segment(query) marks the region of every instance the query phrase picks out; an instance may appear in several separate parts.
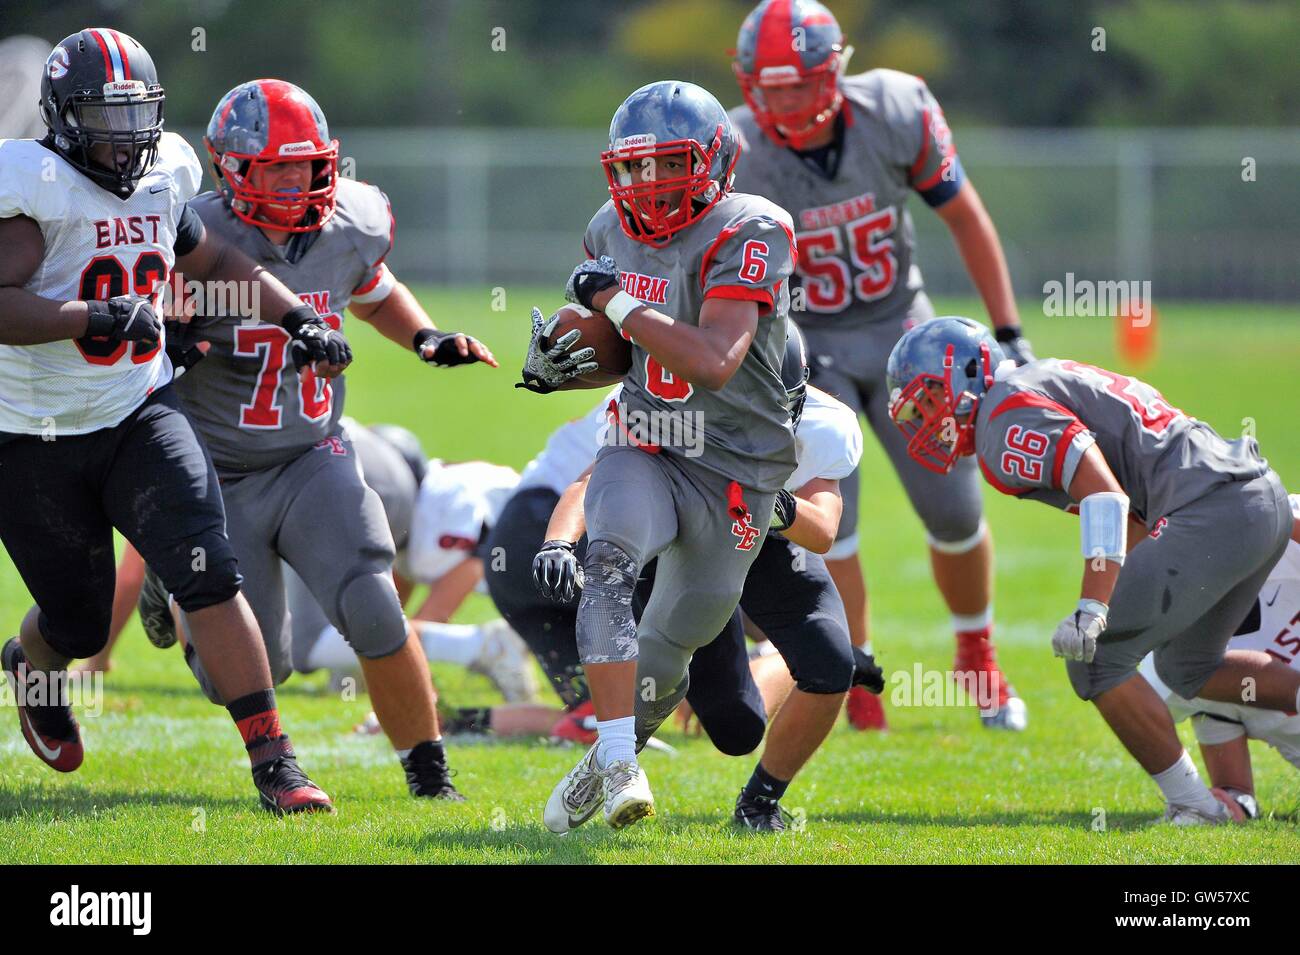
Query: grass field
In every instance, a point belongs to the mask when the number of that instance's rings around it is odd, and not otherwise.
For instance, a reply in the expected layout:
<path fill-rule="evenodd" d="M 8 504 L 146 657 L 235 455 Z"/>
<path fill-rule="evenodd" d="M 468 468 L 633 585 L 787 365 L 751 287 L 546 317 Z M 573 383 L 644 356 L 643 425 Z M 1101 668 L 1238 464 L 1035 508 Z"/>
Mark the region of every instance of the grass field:
<path fill-rule="evenodd" d="M 241 745 L 225 713 L 202 699 L 177 651 L 155 651 L 132 622 L 107 680 L 103 714 L 83 721 L 87 759 L 78 773 L 59 777 L 29 753 L 12 716 L 0 713 L 0 862 L 593 862 L 1079 863 L 1094 862 L 1300 862 L 1300 779 L 1272 751 L 1253 743 L 1260 804 L 1273 818 L 1242 828 L 1187 832 L 1149 825 L 1162 808 L 1157 790 L 1111 736 L 1094 710 L 1076 700 L 1048 642 L 1052 628 L 1078 597 L 1077 529 L 1072 517 L 987 492 L 989 519 L 998 542 L 997 637 L 1004 667 L 1030 708 L 1030 730 L 1018 736 L 985 732 L 970 708 L 890 708 L 887 735 L 858 735 L 841 723 L 783 801 L 804 820 L 802 830 L 775 838 L 738 834 L 727 825 L 734 796 L 752 768 L 752 759 L 722 757 L 705 741 L 665 732 L 678 756 L 649 753 L 644 760 L 658 799 L 659 818 L 617 834 L 597 821 L 561 840 L 542 829 L 539 812 L 551 787 L 578 756 L 577 750 L 536 743 L 452 739 L 450 756 L 469 803 L 445 806 L 411 799 L 385 741 L 349 733 L 368 708 L 364 697 L 346 702 L 327 689 L 324 674 L 292 679 L 278 694 L 284 720 L 307 769 L 335 797 L 338 815 L 277 820 L 258 810 Z M 522 356 L 529 304 L 558 305 L 556 292 L 509 288 L 506 311 L 494 311 L 489 290 L 425 290 L 422 297 L 438 324 L 476 333 L 495 349 L 503 369 L 428 370 L 354 320 L 347 326 L 358 357 L 349 377 L 349 413 L 365 422 L 396 421 L 419 432 L 430 455 L 524 465 L 556 424 L 589 408 L 591 394 L 537 396 L 512 388 Z M 1286 483 L 1300 488 L 1300 310 L 1279 308 L 1167 304 L 1162 310 L 1161 358 L 1143 373 L 1175 404 L 1233 436 L 1250 426 Z M 886 671 L 950 667 L 953 646 L 944 610 L 929 578 L 923 534 L 871 439 L 864 460 L 863 553 L 871 581 L 876 652 Z M 1069 356 L 1126 370 L 1113 356 L 1111 323 L 1103 319 L 1048 319 L 1026 304 L 1023 313 L 1039 354 Z M 487 682 L 451 667 L 434 667 L 443 699 L 457 705 L 488 704 L 495 696 Z M 15 571 L 0 553 L 0 621 L 12 633 L 29 599 Z M 474 597 L 461 615 L 470 622 L 494 615 L 486 599 Z M 971 308 L 971 302 L 940 301 L 943 310 Z"/>

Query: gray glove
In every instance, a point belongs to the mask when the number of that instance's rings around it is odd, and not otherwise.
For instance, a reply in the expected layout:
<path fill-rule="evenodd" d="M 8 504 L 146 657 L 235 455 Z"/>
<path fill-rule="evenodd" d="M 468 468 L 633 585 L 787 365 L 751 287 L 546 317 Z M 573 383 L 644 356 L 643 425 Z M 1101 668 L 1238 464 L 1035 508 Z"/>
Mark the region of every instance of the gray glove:
<path fill-rule="evenodd" d="M 607 289 L 620 287 L 619 271 L 614 259 L 606 254 L 598 258 L 584 261 L 575 268 L 566 285 L 565 297 L 568 302 L 579 304 L 590 310 L 595 310 L 592 299 L 597 292 Z"/>
<path fill-rule="evenodd" d="M 1107 625 L 1107 605 L 1097 600 L 1080 600 L 1078 608 L 1058 625 L 1052 638 L 1052 645 L 1055 656 L 1087 663 L 1093 662 L 1099 637 L 1104 633 Z"/>
<path fill-rule="evenodd" d="M 595 348 L 586 347 L 570 353 L 571 348 L 580 340 L 581 332 L 577 329 L 571 330 L 544 350 L 541 343 L 554 329 L 558 319 L 545 320 L 540 310 L 534 307 L 531 314 L 532 331 L 520 382 L 514 386 L 546 395 L 572 379 L 596 370 L 600 365 L 594 360 Z"/>

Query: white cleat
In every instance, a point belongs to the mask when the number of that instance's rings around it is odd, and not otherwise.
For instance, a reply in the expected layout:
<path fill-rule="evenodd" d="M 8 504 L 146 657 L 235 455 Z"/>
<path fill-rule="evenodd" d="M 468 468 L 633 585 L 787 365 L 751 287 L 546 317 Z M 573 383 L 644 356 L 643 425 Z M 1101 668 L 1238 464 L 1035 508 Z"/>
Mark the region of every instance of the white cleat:
<path fill-rule="evenodd" d="M 619 761 L 600 771 L 604 784 L 604 814 L 606 822 L 614 829 L 621 829 L 654 814 L 653 797 L 645 773 L 637 763 L 628 761 Z"/>
<path fill-rule="evenodd" d="M 539 687 L 532 665 L 532 656 L 525 642 L 515 633 L 504 619 L 499 618 L 481 625 L 483 640 L 479 655 L 469 666 L 470 671 L 486 676 L 497 687 L 507 702 L 530 702 L 538 699 Z"/>
<path fill-rule="evenodd" d="M 1232 821 L 1232 816 L 1226 806 L 1219 801 L 1216 805 L 1217 812 L 1211 814 L 1197 807 L 1169 804 L 1161 821 L 1177 827 L 1186 827 L 1227 824 Z"/>
<path fill-rule="evenodd" d="M 980 711 L 980 718 L 984 728 L 1023 732 L 1028 726 L 1027 707 L 1024 701 L 1016 696 L 1010 696 L 1005 704 L 990 713 Z"/>
<path fill-rule="evenodd" d="M 596 747 L 594 744 L 554 788 L 544 808 L 543 819 L 546 828 L 556 834 L 563 835 L 587 821 L 600 807 L 604 798 L 601 773 L 596 761 Z"/>

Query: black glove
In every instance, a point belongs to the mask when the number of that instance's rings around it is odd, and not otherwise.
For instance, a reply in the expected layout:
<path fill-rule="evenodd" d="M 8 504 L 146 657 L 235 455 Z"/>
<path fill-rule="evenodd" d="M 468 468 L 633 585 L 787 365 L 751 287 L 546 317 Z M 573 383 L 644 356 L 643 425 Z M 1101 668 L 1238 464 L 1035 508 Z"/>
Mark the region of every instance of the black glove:
<path fill-rule="evenodd" d="M 1015 361 L 1018 367 L 1036 360 L 1031 347 L 1029 340 L 1023 337 L 1022 329 L 1018 326 L 1008 326 L 995 329 L 995 338 L 1002 347 L 1007 357 Z"/>
<path fill-rule="evenodd" d="M 563 540 L 547 540 L 534 558 L 532 570 L 535 586 L 542 595 L 556 603 L 565 604 L 571 603 L 582 590 L 584 583 L 583 570 L 574 551 L 574 543 Z"/>
<path fill-rule="evenodd" d="M 348 365 L 353 360 L 350 346 L 341 332 L 333 329 L 309 306 L 303 305 L 291 309 L 281 320 L 282 327 L 289 333 L 292 340 L 291 349 L 296 370 L 322 360 L 333 365 Z"/>
<path fill-rule="evenodd" d="M 566 286 L 566 300 L 580 305 L 594 311 L 593 298 L 595 294 L 603 290 L 620 286 L 619 271 L 614 259 L 606 254 L 596 259 L 588 259 L 575 268 Z"/>
<path fill-rule="evenodd" d="M 439 367 L 448 367 L 472 363 L 480 360 L 471 352 L 463 357 L 456 346 L 455 339 L 461 333 L 440 331 L 426 328 L 416 332 L 413 343 L 414 349 L 423 361 Z M 435 348 L 431 354 L 425 355 L 425 349 L 431 345 Z M 477 341 L 470 336 L 464 336 L 471 345 Z"/>
<path fill-rule="evenodd" d="M 770 529 L 777 532 L 787 530 L 796 520 L 796 500 L 793 494 L 787 490 L 781 489 L 777 493 L 774 505 Z"/>
<path fill-rule="evenodd" d="M 179 378 L 200 361 L 206 355 L 206 350 L 198 345 L 189 346 L 187 333 L 188 325 L 174 320 L 165 321 L 166 335 L 166 352 L 173 366 L 173 379 Z"/>
<path fill-rule="evenodd" d="M 148 300 L 137 296 L 117 296 L 105 301 L 88 301 L 88 321 L 85 337 L 105 337 L 115 341 L 137 341 L 152 345 L 159 341 L 162 331 L 162 324 Z"/>
<path fill-rule="evenodd" d="M 851 686 L 865 686 L 868 691 L 875 695 L 881 695 L 885 686 L 885 680 L 883 671 L 876 663 L 873 656 L 855 645 L 852 650 L 855 666 Z"/>

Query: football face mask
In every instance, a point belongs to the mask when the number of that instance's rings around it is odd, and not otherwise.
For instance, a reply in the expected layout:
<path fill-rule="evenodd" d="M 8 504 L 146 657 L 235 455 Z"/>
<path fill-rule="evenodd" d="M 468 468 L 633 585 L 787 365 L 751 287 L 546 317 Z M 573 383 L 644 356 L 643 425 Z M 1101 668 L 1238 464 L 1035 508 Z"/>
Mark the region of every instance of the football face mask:
<path fill-rule="evenodd" d="M 656 143 L 653 136 L 635 136 L 616 142 L 613 148 L 602 153 L 601 162 L 607 176 L 610 194 L 621 213 L 620 221 L 626 234 L 635 240 L 658 246 L 666 243 L 672 235 L 700 219 L 722 196 L 722 190 L 709 173 L 721 144 L 722 130 L 719 126 L 716 136 L 707 149 L 694 140 L 678 140 Z"/>
<path fill-rule="evenodd" d="M 334 214 L 336 204 L 338 143 L 335 139 L 325 149 L 313 151 L 306 157 L 311 163 L 310 185 L 305 191 L 299 188 L 275 189 L 260 187 L 271 175 L 274 166 L 304 161 L 300 156 L 277 159 L 256 158 L 228 152 L 222 156 L 220 163 L 223 174 L 233 193 L 231 208 L 242 221 L 265 228 L 293 233 L 319 230 Z"/>
<path fill-rule="evenodd" d="M 844 102 L 839 87 L 842 58 L 838 51 L 823 64 L 811 69 L 801 70 L 793 66 L 766 67 L 757 74 L 746 73 L 736 64 L 734 68 L 743 96 L 761 130 L 777 144 L 797 149 L 806 148 L 809 142 L 838 112 Z"/>
<path fill-rule="evenodd" d="M 958 459 L 974 452 L 974 419 L 980 398 L 967 392 L 953 393 L 952 376 L 954 347 L 949 344 L 944 361 L 944 375 L 919 374 L 893 393 L 888 413 L 907 441 L 907 451 L 910 457 L 928 470 L 941 474 L 949 474 Z M 986 353 L 983 357 L 987 368 L 989 357 Z"/>

